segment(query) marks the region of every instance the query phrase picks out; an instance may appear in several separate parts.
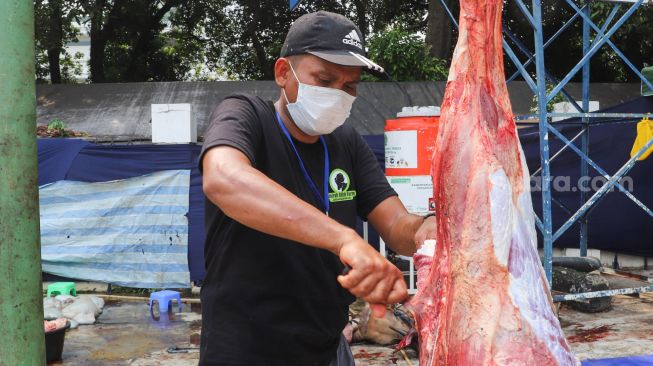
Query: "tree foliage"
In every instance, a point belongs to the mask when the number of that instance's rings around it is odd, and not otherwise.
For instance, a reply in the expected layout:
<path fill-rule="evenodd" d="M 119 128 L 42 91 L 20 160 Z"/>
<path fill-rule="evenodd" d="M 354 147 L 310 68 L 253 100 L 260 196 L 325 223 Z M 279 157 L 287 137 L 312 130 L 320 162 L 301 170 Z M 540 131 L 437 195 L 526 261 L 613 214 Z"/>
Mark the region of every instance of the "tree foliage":
<path fill-rule="evenodd" d="M 37 81 L 72 82 L 80 67 L 88 67 L 91 82 L 175 81 L 180 80 L 208 80 L 216 77 L 241 80 L 273 79 L 273 64 L 278 56 L 286 34 L 293 20 L 305 13 L 318 10 L 327 10 L 346 15 L 358 25 L 373 57 L 391 71 L 396 80 L 431 80 L 444 77 L 443 69 L 450 59 L 455 42 L 456 32 L 438 0 L 303 0 L 299 9 L 290 13 L 287 0 L 34 0 L 36 23 Z M 653 28 L 649 23 L 653 16 L 653 7 L 643 7 L 611 38 L 639 69 L 646 62 L 653 63 Z M 547 49 L 547 65 L 551 74 L 560 80 L 582 56 L 582 22 L 577 21 Z M 592 81 L 636 81 L 635 75 L 605 45 L 591 62 Z M 544 34 L 547 39 L 575 13 L 564 0 L 543 1 Z M 533 36 L 529 25 L 515 2 L 506 1 L 504 15 L 504 26 L 516 34 L 527 48 L 533 49 Z M 80 55 L 70 54 L 64 46 L 78 37 L 80 27 L 88 29 L 90 36 L 90 60 L 88 65 L 81 64 Z M 612 8 L 612 3 L 592 2 L 592 18 L 598 21 L 605 18 Z M 457 0 L 443 0 L 453 11 L 457 17 Z M 515 70 L 506 56 L 507 74 Z M 523 61 L 528 57 L 513 47 Z"/>
<path fill-rule="evenodd" d="M 390 75 L 394 80 L 409 81 L 442 80 L 447 79 L 448 69 L 446 61 L 436 58 L 429 53 L 429 47 L 420 36 L 399 28 L 388 28 L 387 30 L 378 33 L 370 39 L 368 52 L 370 57 L 382 66 Z"/>
<path fill-rule="evenodd" d="M 286 34 L 292 22 L 303 14 L 319 10 L 325 10 L 342 14 L 350 18 L 361 30 L 364 40 L 370 35 L 383 29 L 389 24 L 397 22 L 414 31 L 422 30 L 425 25 L 423 21 L 425 6 L 418 1 L 413 0 L 409 1 L 385 0 L 377 1 L 332 1 L 304 0 L 296 11 L 289 13 L 287 0 L 254 1 L 249 0 L 215 1 L 211 3 L 203 28 L 206 34 L 209 66 L 215 68 L 221 68 L 231 79 L 272 79 L 274 62 L 278 58 Z"/>
<path fill-rule="evenodd" d="M 62 0 L 35 0 L 34 5 L 36 27 L 35 31 L 36 45 L 36 78 L 39 82 L 49 78 L 53 83 L 70 82 L 74 80 L 74 75 L 79 72 L 81 55 L 71 55 L 64 47 L 65 43 L 77 40 L 78 30 L 72 25 L 81 15 L 74 2 Z"/>
<path fill-rule="evenodd" d="M 83 7 L 88 17 L 91 41 L 91 58 L 90 62 L 91 82 L 104 82 L 165 81 L 183 80 L 194 64 L 202 47 L 200 42 L 195 39 L 195 23 L 204 11 L 200 1 L 166 0 L 97 0 L 85 2 Z"/>

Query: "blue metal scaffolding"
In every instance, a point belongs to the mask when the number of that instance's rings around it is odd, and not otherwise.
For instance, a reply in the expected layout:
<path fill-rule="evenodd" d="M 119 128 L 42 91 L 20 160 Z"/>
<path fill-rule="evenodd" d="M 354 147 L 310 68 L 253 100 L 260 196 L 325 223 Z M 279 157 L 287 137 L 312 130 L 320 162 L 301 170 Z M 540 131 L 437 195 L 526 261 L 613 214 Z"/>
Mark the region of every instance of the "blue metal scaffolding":
<path fill-rule="evenodd" d="M 653 138 L 625 163 L 612 177 L 589 157 L 590 126 L 597 123 L 636 122 L 646 115 L 638 113 L 589 113 L 590 85 L 590 60 L 606 43 L 612 50 L 644 84 L 653 89 L 652 85 L 610 39 L 615 33 L 642 5 L 653 0 L 615 0 L 608 2 L 613 7 L 600 26 L 591 17 L 592 1 L 586 1 L 580 6 L 573 0 L 564 0 L 574 13 L 557 32 L 545 40 L 542 18 L 542 0 L 533 0 L 530 8 L 521 0 L 514 0 L 534 32 L 534 53 L 507 28 L 503 28 L 504 39 L 503 44 L 505 53 L 518 70 L 506 80 L 510 82 L 520 75 L 538 99 L 538 114 L 517 116 L 517 120 L 537 119 L 539 123 L 541 167 L 533 174 L 542 173 L 542 216 L 536 214 L 536 224 L 543 236 L 544 264 L 547 280 L 552 282 L 552 267 L 553 243 L 574 224 L 578 224 L 580 229 L 579 242 L 581 256 L 587 256 L 587 214 L 611 189 L 616 188 L 636 203 L 647 214 L 653 217 L 653 211 L 626 190 L 619 182 L 633 167 L 640 156 L 653 145 Z M 565 223 L 554 231 L 552 224 L 552 204 L 561 204 L 552 196 L 550 164 L 565 149 L 573 150 L 581 159 L 580 169 L 581 177 L 589 177 L 589 166 L 607 179 L 606 183 L 590 196 L 587 189 L 580 189 L 580 207 L 575 213 L 563 207 L 571 215 Z M 582 57 L 577 63 L 560 81 L 547 71 L 545 50 L 576 21 L 582 21 Z M 580 300 L 619 294 L 629 294 L 653 291 L 653 285 L 627 289 L 620 289 L 574 294 L 555 295 L 554 301 Z M 579 116 L 580 133 L 570 140 L 559 131 L 551 121 L 553 117 L 573 118 Z M 561 92 L 577 111 L 573 113 L 552 113 L 547 110 L 547 104 Z M 564 88 L 580 71 L 582 75 L 582 102 L 580 106 Z M 552 156 L 549 147 L 550 134 L 564 142 L 564 146 Z M 439 1 L 455 27 L 458 27 L 456 19 L 444 0 Z M 511 45 L 515 46 L 527 59 L 522 61 Z M 528 72 L 528 67 L 535 63 L 535 76 Z M 555 85 L 547 92 L 547 84 Z M 580 140 L 580 147 L 575 143 Z"/>
<path fill-rule="evenodd" d="M 542 0 L 533 0 L 530 9 L 523 0 L 512 0 L 516 3 L 532 29 L 534 40 L 534 53 L 507 28 L 503 28 L 504 39 L 503 44 L 505 53 L 518 70 L 506 80 L 510 82 L 521 76 L 538 99 L 538 114 L 517 116 L 516 120 L 537 119 L 539 124 L 541 167 L 533 175 L 541 173 L 542 209 L 541 217 L 535 213 L 536 225 L 543 235 L 544 264 L 547 280 L 552 284 L 552 269 L 553 243 L 573 225 L 578 224 L 580 229 L 579 244 L 581 256 L 587 256 L 588 214 L 609 191 L 616 188 L 639 206 L 647 214 L 653 218 L 653 211 L 629 192 L 619 182 L 634 166 L 637 161 L 653 144 L 653 138 L 627 161 L 611 176 L 589 157 L 590 127 L 595 124 L 614 123 L 633 123 L 648 115 L 637 113 L 594 113 L 589 111 L 590 87 L 590 60 L 606 44 L 644 84 L 653 90 L 653 85 L 610 39 L 625 22 L 645 3 L 651 3 L 653 0 L 603 0 L 612 6 L 611 11 L 603 18 L 600 27 L 591 16 L 592 1 L 571 0 L 564 1 L 575 12 L 553 35 L 546 39 L 543 31 Z M 588 177 L 590 166 L 608 181 L 590 196 L 588 186 L 580 187 L 580 208 L 574 212 L 552 197 L 550 164 L 554 159 L 567 149 L 574 151 L 581 159 L 580 169 L 581 177 Z M 547 70 L 545 52 L 547 47 L 563 34 L 575 21 L 582 21 L 582 58 L 560 81 Z M 653 284 L 639 287 L 572 294 L 554 295 L 554 301 L 584 300 L 620 294 L 632 294 L 653 291 Z M 571 139 L 563 135 L 550 120 L 554 117 L 580 118 L 581 131 Z M 546 105 L 561 93 L 567 101 L 577 110 L 573 113 L 550 113 Z M 580 105 L 564 88 L 580 71 L 582 76 L 582 101 Z M 560 205 L 570 216 L 565 223 L 554 231 L 552 223 L 552 204 Z M 563 147 L 552 156 L 549 147 L 550 133 L 564 143 Z M 444 0 L 439 0 L 453 25 L 457 28 L 458 24 L 454 15 Z M 514 51 L 511 43 L 527 58 L 523 62 Z M 535 76 L 528 73 L 528 67 L 535 63 Z M 298 5 L 299 0 L 290 0 L 291 10 Z M 552 90 L 547 91 L 547 84 L 554 85 Z M 580 138 L 580 148 L 575 144 Z M 584 184 L 590 183 L 586 178 Z M 653 282 L 653 278 L 646 281 Z"/>

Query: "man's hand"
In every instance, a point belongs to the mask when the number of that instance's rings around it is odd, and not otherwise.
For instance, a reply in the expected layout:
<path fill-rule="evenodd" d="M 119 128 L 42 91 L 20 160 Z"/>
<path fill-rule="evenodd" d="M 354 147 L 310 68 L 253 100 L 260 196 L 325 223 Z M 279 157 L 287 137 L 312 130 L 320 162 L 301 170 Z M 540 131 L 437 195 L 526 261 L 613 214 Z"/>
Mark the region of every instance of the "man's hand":
<path fill-rule="evenodd" d="M 416 248 L 420 248 L 425 240 L 436 239 L 436 220 L 435 216 L 431 216 L 426 218 L 418 229 L 415 234 L 414 240 L 415 242 Z"/>
<path fill-rule="evenodd" d="M 353 231 L 342 242 L 338 254 L 341 261 L 351 268 L 347 274 L 338 276 L 339 283 L 354 295 L 372 304 L 392 304 L 400 302 L 407 298 L 407 288 L 402 274 L 399 269 L 383 257 Z M 378 316 L 383 316 L 382 312 L 375 312 Z"/>

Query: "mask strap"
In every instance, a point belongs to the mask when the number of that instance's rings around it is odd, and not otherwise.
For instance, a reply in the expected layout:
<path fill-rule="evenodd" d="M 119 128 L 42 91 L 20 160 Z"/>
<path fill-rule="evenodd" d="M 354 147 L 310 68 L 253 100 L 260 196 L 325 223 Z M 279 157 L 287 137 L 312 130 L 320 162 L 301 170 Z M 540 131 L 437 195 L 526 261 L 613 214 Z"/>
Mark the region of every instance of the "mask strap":
<path fill-rule="evenodd" d="M 288 99 L 286 94 L 285 89 L 282 89 L 283 94 L 285 99 L 286 99 L 287 104 L 291 104 L 290 103 Z"/>
<path fill-rule="evenodd" d="M 288 65 L 289 63 L 292 72 L 298 83 L 301 84 L 301 83 L 298 78 L 290 61 L 288 59 Z M 284 97 L 286 100 L 287 104 L 291 104 L 288 99 L 285 91 L 285 87 L 284 89 L 282 89 Z"/>
<path fill-rule="evenodd" d="M 289 64 L 292 72 L 294 76 L 298 82 L 299 83 L 301 83 L 298 78 L 290 61 L 288 61 Z"/>

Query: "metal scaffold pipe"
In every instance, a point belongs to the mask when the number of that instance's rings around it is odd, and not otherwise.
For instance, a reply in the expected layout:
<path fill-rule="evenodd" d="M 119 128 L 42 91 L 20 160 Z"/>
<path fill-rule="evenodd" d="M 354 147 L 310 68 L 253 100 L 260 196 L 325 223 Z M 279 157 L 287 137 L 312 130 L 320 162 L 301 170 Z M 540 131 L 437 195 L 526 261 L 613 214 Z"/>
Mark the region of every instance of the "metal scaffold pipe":
<path fill-rule="evenodd" d="M 45 365 L 45 360 L 40 249 L 37 160 L 35 125 L 34 15 L 33 1 L 0 1 L 0 278 L 2 282 L 0 289 L 0 365 L 4 366 L 29 365 Z"/>

